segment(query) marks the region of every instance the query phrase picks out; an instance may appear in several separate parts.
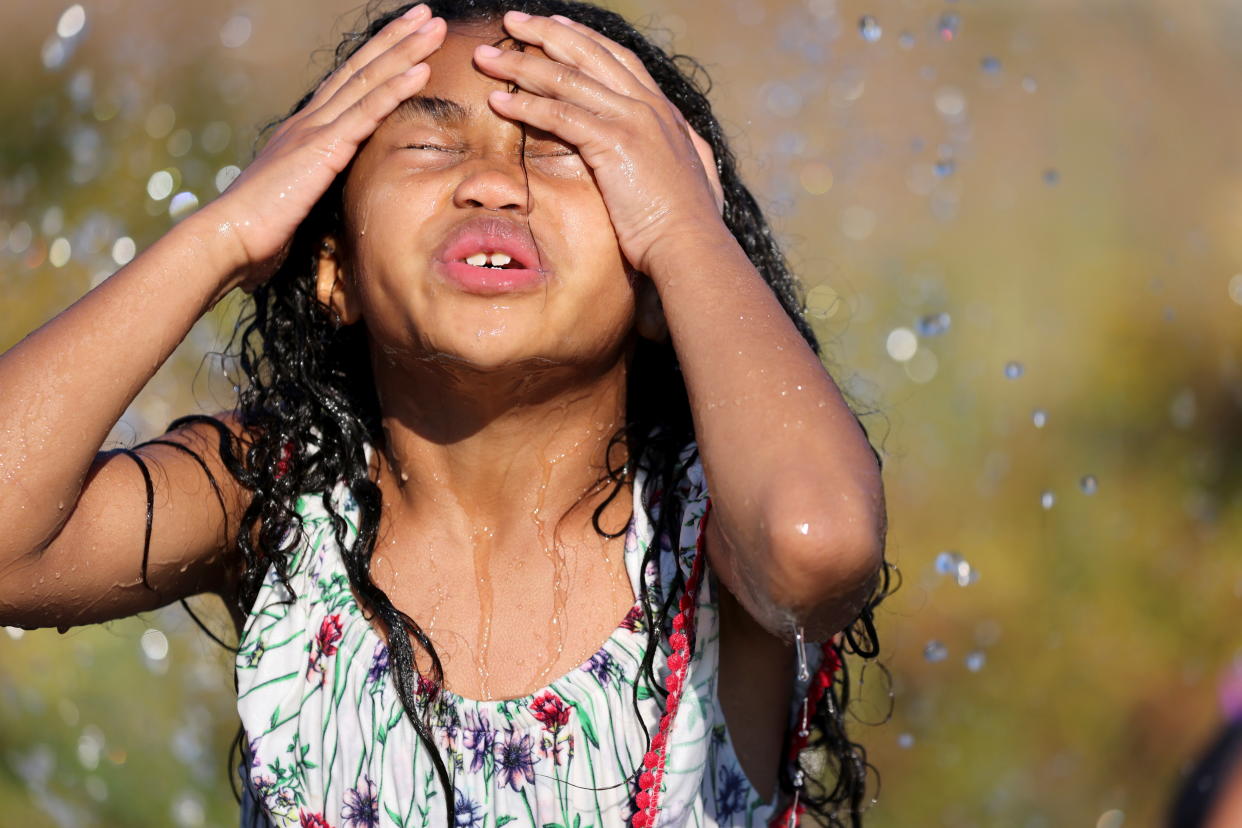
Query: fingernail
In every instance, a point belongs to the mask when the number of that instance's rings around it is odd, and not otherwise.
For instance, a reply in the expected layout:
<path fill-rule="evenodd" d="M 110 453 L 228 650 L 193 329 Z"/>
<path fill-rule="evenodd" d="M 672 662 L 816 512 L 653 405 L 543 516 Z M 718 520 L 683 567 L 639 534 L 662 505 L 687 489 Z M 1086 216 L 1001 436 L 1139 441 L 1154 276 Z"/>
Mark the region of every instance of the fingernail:
<path fill-rule="evenodd" d="M 433 17 L 416 30 L 416 34 L 428 34 L 436 27 L 436 18 Z"/>
<path fill-rule="evenodd" d="M 476 53 L 489 58 L 498 56 L 501 54 L 501 50 L 491 45 L 483 44 L 476 47 Z"/>
<path fill-rule="evenodd" d="M 573 21 L 565 16 L 559 14 L 551 15 L 551 19 L 555 20 L 561 23 L 566 24 L 572 23 Z"/>
<path fill-rule="evenodd" d="M 509 100 L 514 96 L 510 93 L 503 90 L 494 90 L 488 94 L 492 99 L 500 102 L 504 102 Z"/>
<path fill-rule="evenodd" d="M 401 16 L 406 19 L 413 19 L 426 12 L 428 8 L 425 4 L 421 3 L 411 7 Z"/>
<path fill-rule="evenodd" d="M 522 22 L 530 19 L 531 15 L 515 10 L 511 10 L 506 13 L 506 17 L 517 22 Z"/>

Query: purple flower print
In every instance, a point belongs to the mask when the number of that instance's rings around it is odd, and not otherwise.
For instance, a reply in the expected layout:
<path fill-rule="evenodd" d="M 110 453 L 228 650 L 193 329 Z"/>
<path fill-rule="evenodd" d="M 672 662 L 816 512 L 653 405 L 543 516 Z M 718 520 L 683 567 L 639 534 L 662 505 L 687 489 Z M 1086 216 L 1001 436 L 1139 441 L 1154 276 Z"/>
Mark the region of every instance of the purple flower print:
<path fill-rule="evenodd" d="M 378 806 L 378 800 L 373 781 L 369 777 L 364 775 L 364 784 L 355 789 L 346 790 L 341 816 L 345 819 L 345 828 L 375 828 L 379 825 Z"/>
<path fill-rule="evenodd" d="M 716 817 L 717 821 L 725 821 L 733 814 L 739 812 L 744 808 L 746 798 L 745 779 L 740 770 L 736 770 L 729 765 L 720 765 L 716 800 L 717 810 Z"/>
<path fill-rule="evenodd" d="M 464 746 L 473 752 L 470 768 L 472 773 L 476 773 L 483 767 L 486 757 L 494 753 L 495 741 L 497 733 L 490 725 L 485 714 L 472 710 L 468 710 L 465 715 L 465 720 L 461 726 L 461 733 Z"/>
<path fill-rule="evenodd" d="M 383 641 L 379 641 L 376 645 L 366 681 L 371 684 L 378 684 L 387 673 L 389 666 L 389 656 L 387 647 Z"/>
<path fill-rule="evenodd" d="M 616 671 L 616 665 L 613 657 L 606 649 L 600 649 L 580 668 L 582 671 L 591 673 L 602 686 L 607 687 Z"/>
<path fill-rule="evenodd" d="M 483 819 L 482 807 L 473 801 L 460 790 L 456 790 L 456 799 L 454 809 L 454 828 L 477 828 Z"/>
<path fill-rule="evenodd" d="M 523 785 L 534 782 L 534 745 L 530 735 L 526 733 L 519 734 L 510 728 L 505 734 L 504 741 L 496 745 L 495 752 L 497 767 L 497 781 L 499 788 L 508 785 L 515 791 L 520 791 Z"/>

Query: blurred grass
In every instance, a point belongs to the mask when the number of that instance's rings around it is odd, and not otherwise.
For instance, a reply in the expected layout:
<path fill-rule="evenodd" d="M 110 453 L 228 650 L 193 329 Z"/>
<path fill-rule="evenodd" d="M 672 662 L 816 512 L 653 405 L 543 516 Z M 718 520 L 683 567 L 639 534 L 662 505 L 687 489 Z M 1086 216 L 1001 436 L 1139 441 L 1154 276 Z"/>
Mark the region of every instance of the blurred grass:
<path fill-rule="evenodd" d="M 837 380 L 870 414 L 864 420 L 886 457 L 891 556 L 906 582 L 881 610 L 881 634 L 896 700 L 891 722 L 857 729 L 884 781 L 871 826 L 1087 826 L 1117 808 L 1128 825 L 1156 825 L 1180 770 L 1217 724 L 1216 679 L 1240 651 L 1236 619 L 1242 597 L 1239 480 L 1239 308 L 1228 281 L 1242 270 L 1242 119 L 1238 107 L 1242 11 L 1230 2 L 867 2 L 730 0 L 715 5 L 626 1 L 615 9 L 661 26 L 678 50 L 700 57 L 716 83 L 712 98 L 742 159 L 747 179 L 770 212 L 807 287 L 827 284 L 842 298 L 837 313 L 816 323 Z M 0 67 L 23 82 L 0 93 L 0 282 L 7 295 L 0 342 L 6 348 L 110 272 L 112 241 L 127 234 L 142 248 L 169 227 L 167 205 L 145 195 L 147 176 L 169 166 L 205 202 L 220 166 L 244 163 L 257 126 L 286 109 L 312 79 L 311 50 L 328 45 L 343 3 L 315 0 L 215 8 L 139 0 L 87 2 L 87 27 L 64 66 L 45 70 L 41 56 L 64 6 L 0 7 L 10 43 Z M 223 760 L 236 723 L 228 661 L 176 608 L 100 627 L 0 637 L 0 812 L 6 825 L 227 825 L 237 821 Z M 114 436 L 127 442 L 153 434 L 178 414 L 227 406 L 232 383 L 202 354 L 219 346 L 234 305 L 204 321 L 133 406 Z M 912 369 L 885 353 L 889 332 L 941 311 L 952 315 L 948 332 L 920 338 Z M 145 129 L 150 111 L 168 103 L 193 146 L 183 157 Z M 957 549 L 981 575 L 965 589 L 933 570 L 937 553 Z M 172 649 L 152 670 L 138 643 L 148 626 L 167 632 Z M 237 49 L 221 45 L 221 28 L 237 14 L 249 18 L 254 33 Z M 202 130 L 213 121 L 230 126 L 227 147 L 205 151 Z M 69 238 L 74 254 L 61 269 L 45 261 L 54 237 Z M 874 14 L 884 33 L 874 44 L 857 35 L 859 16 Z M 942 13 L 960 16 L 958 35 L 946 42 L 936 25 Z M 948 648 L 944 662 L 922 658 L 930 639 Z M 13 233 L 25 221 L 31 241 L 18 253 Z M 1087 473 L 1100 482 L 1094 495 L 1078 489 Z M 986 658 L 976 673 L 963 660 L 974 650 Z M 1016 380 L 1003 375 L 1012 360 L 1025 369 Z M 884 693 L 869 671 L 865 694 Z M 860 715 L 885 707 L 873 696 Z"/>

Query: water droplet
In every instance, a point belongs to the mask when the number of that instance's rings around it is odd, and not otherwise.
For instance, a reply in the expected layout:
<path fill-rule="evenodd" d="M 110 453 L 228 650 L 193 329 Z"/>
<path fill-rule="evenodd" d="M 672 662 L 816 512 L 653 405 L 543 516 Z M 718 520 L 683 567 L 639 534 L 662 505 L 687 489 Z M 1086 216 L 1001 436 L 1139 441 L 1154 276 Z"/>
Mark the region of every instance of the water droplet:
<path fill-rule="evenodd" d="M 891 331 L 886 341 L 886 351 L 891 358 L 899 362 L 906 362 L 914 356 L 918 349 L 917 337 L 913 331 L 905 327 L 900 327 Z"/>
<path fill-rule="evenodd" d="M 908 32 L 903 32 L 898 39 L 899 46 L 904 49 L 911 49 L 915 43 L 915 39 L 913 35 Z"/>
<path fill-rule="evenodd" d="M 934 164 L 933 169 L 934 174 L 938 177 L 944 178 L 952 174 L 955 170 L 955 163 L 953 159 L 941 159 Z"/>
<path fill-rule="evenodd" d="M 978 672 L 982 669 L 986 662 L 986 655 L 981 651 L 976 650 L 968 654 L 965 659 L 965 665 L 968 670 L 972 672 Z"/>
<path fill-rule="evenodd" d="M 911 733 L 903 732 L 897 736 L 897 743 L 900 748 L 904 749 L 908 749 L 912 747 L 914 743 L 914 737 Z"/>
<path fill-rule="evenodd" d="M 1043 177 L 1044 181 L 1049 185 L 1055 185 L 1059 182 L 1060 176 L 1059 172 L 1055 169 L 1050 168 L 1044 172 Z"/>
<path fill-rule="evenodd" d="M 48 255 L 48 261 L 54 267 L 59 268 L 68 263 L 72 252 L 70 243 L 65 237 L 58 237 L 50 244 Z"/>
<path fill-rule="evenodd" d="M 238 14 L 227 20 L 220 30 L 220 42 L 227 48 L 237 48 L 242 46 L 250 39 L 252 32 L 252 23 L 249 17 L 243 14 Z"/>
<path fill-rule="evenodd" d="M 1089 495 L 1096 493 L 1098 486 L 1097 478 L 1093 475 L 1089 474 L 1081 477 L 1079 484 L 1082 492 Z"/>
<path fill-rule="evenodd" d="M 944 13 L 939 19 L 937 26 L 938 32 L 942 40 L 948 42 L 953 40 L 959 35 L 961 26 L 960 16 L 955 13 Z"/>
<path fill-rule="evenodd" d="M 876 42 L 882 37 L 882 28 L 873 16 L 869 15 L 864 15 L 859 22 L 859 30 L 863 39 L 868 42 Z"/>
<path fill-rule="evenodd" d="M 932 663 L 940 662 L 946 659 L 948 655 L 947 647 L 941 642 L 937 640 L 931 640 L 926 645 L 923 652 L 925 660 Z"/>
<path fill-rule="evenodd" d="M 129 263 L 134 257 L 136 253 L 136 246 L 134 240 L 127 236 L 122 236 L 115 241 L 111 250 L 111 256 L 116 264 L 122 266 Z"/>
<path fill-rule="evenodd" d="M 996 57 L 989 56 L 982 59 L 981 63 L 981 67 L 984 72 L 988 74 L 998 74 L 1001 69 L 1001 62 Z"/>
<path fill-rule="evenodd" d="M 63 501 L 59 501 L 57 505 L 58 510 L 63 510 L 65 505 Z"/>
<path fill-rule="evenodd" d="M 1048 510 L 1052 508 L 1055 502 L 1055 495 L 1051 490 L 1046 490 L 1041 494 L 1040 501 L 1041 505 L 1044 510 Z"/>
<path fill-rule="evenodd" d="M 1103 813 L 1097 821 L 1096 828 L 1122 828 L 1125 820 L 1125 815 L 1123 811 L 1117 809 L 1113 809 Z"/>
<path fill-rule="evenodd" d="M 169 642 L 164 633 L 159 630 L 152 628 L 145 631 L 141 637 L 140 642 L 141 648 L 145 656 L 152 661 L 161 661 L 167 657 L 169 649 Z"/>
<path fill-rule="evenodd" d="M 86 14 L 82 5 L 74 4 L 65 10 L 59 18 L 56 29 L 56 33 L 60 38 L 69 39 L 81 33 L 86 23 Z"/>
<path fill-rule="evenodd" d="M 795 628 L 795 647 L 797 662 L 797 677 L 799 681 L 808 681 L 810 677 L 803 627 L 799 626 Z"/>
<path fill-rule="evenodd" d="M 943 575 L 952 574 L 956 571 L 958 563 L 962 561 L 961 555 L 955 551 L 948 550 L 940 553 L 935 560 L 935 568 L 938 573 Z"/>
<path fill-rule="evenodd" d="M 169 204 L 169 215 L 174 221 L 179 220 L 190 214 L 198 207 L 199 203 L 197 196 L 193 193 L 188 191 L 182 191 L 173 196 Z"/>
<path fill-rule="evenodd" d="M 1041 409 L 1035 409 L 1032 414 L 1032 422 L 1036 428 L 1042 428 L 1045 426 L 1047 419 L 1047 414 L 1045 410 Z"/>
<path fill-rule="evenodd" d="M 1004 374 L 1007 379 L 1016 379 L 1022 376 L 1024 372 L 1024 367 L 1020 362 L 1014 361 L 1009 361 L 1004 368 Z"/>
<path fill-rule="evenodd" d="M 1028 93 L 1033 93 L 1037 91 L 1038 87 L 1037 81 L 1032 77 L 1028 76 L 1023 78 L 1022 85 L 1023 90 Z"/>
<path fill-rule="evenodd" d="M 175 185 L 173 177 L 169 171 L 165 170 L 161 170 L 152 174 L 148 180 L 146 189 L 149 197 L 156 201 L 160 201 L 170 196 Z"/>

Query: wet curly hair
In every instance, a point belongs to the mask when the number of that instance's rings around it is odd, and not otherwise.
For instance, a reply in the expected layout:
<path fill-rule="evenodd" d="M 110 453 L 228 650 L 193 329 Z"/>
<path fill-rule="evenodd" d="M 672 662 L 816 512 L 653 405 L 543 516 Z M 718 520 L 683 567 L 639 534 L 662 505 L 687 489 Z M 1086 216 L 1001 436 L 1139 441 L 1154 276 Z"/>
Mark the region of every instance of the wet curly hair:
<path fill-rule="evenodd" d="M 434 647 L 415 619 L 398 610 L 370 576 L 370 564 L 380 526 L 381 490 L 371 476 L 363 446 L 382 447 L 385 439 L 371 370 L 365 321 L 341 327 L 316 297 L 317 258 L 324 238 L 342 227 L 344 171 L 295 232 L 287 258 L 269 281 L 257 288 L 236 329 L 231 352 L 242 374 L 236 411 L 241 437 L 213 417 L 182 418 L 173 428 L 198 422 L 216 429 L 223 465 L 251 495 L 236 538 L 244 564 L 237 609 L 247 614 L 270 567 L 286 580 L 289 557 L 301 537 L 300 517 L 292 507 L 299 495 L 320 493 L 331 513 L 352 588 L 387 631 L 393 677 L 402 703 L 452 802 L 449 774 L 431 738 L 427 715 L 432 705 L 417 702 L 420 680 L 435 698 L 443 684 L 443 669 Z M 735 159 L 709 103 L 707 73 L 692 57 L 666 52 L 617 13 L 590 4 L 565 0 L 427 0 L 434 14 L 450 21 L 495 22 L 510 8 L 541 16 L 560 14 L 582 23 L 632 51 L 642 61 L 662 91 L 712 148 L 724 194 L 724 221 L 810 347 L 819 355 L 819 344 L 806 319 L 800 287 L 754 197 L 740 180 Z M 608 443 L 608 468 L 591 493 L 608 493 L 592 517 L 599 535 L 616 538 L 627 529 L 600 525 L 603 509 L 623 491 L 630 471 L 612 462 L 615 446 L 645 465 L 647 483 L 641 501 L 651 510 L 664 492 L 673 493 L 686 470 L 685 451 L 695 439 L 686 389 L 672 343 L 638 339 L 632 352 L 626 392 L 626 421 Z M 845 721 L 852 682 L 844 666 L 815 705 L 809 740 L 797 763 L 785 762 L 778 775 L 782 792 L 792 793 L 795 776 L 805 779 L 800 801 L 819 821 L 830 826 L 859 825 L 868 803 L 868 764 L 863 746 L 850 740 Z M 855 621 L 831 645 L 846 665 L 846 655 L 873 660 L 879 653 L 872 612 L 891 588 L 887 564 L 870 599 Z M 685 585 L 680 572 L 668 594 L 655 602 L 641 583 L 648 642 L 641 670 L 648 685 L 668 694 L 652 671 L 657 639 L 670 620 Z M 382 28 L 411 7 L 372 2 L 358 27 L 341 39 L 325 78 Z M 347 543 L 347 521 L 333 509 L 332 493 L 342 481 L 358 504 L 360 517 L 353 543 Z M 660 508 L 655 537 L 678 538 L 678 513 Z M 410 635 L 430 657 L 429 671 L 420 675 Z M 651 543 L 643 568 L 652 563 L 662 544 Z M 312 90 L 294 105 L 285 119 L 310 102 Z M 240 731 L 229 754 L 240 748 L 244 758 L 247 750 Z M 787 755 L 793 734 L 786 732 L 782 755 Z"/>

